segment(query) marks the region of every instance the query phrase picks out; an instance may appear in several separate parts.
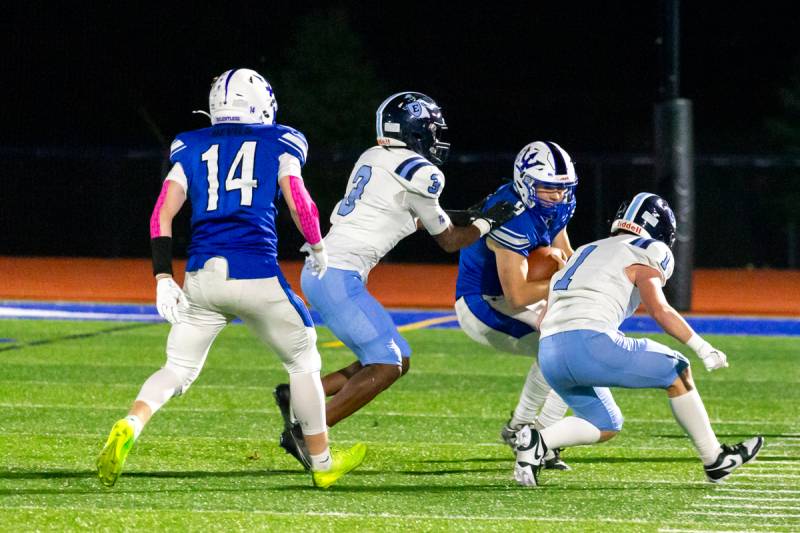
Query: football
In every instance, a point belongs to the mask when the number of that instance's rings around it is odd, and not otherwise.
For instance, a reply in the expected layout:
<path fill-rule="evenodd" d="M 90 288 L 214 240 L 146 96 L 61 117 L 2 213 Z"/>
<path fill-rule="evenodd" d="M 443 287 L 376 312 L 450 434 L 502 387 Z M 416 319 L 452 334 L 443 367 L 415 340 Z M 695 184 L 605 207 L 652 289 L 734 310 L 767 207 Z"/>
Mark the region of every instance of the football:
<path fill-rule="evenodd" d="M 551 247 L 539 247 L 530 252 L 527 259 L 528 263 L 528 272 L 527 277 L 528 281 L 532 281 L 549 280 L 552 276 L 559 268 L 558 262 L 549 255 L 551 252 Z"/>

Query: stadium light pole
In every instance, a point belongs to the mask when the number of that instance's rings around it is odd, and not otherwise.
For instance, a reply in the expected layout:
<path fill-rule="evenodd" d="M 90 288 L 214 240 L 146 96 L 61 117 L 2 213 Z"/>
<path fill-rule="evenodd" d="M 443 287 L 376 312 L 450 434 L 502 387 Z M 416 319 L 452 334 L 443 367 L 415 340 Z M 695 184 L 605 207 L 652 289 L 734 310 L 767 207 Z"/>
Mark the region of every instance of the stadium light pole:
<path fill-rule="evenodd" d="M 680 0 L 660 0 L 660 34 L 657 42 L 660 53 L 660 75 L 658 100 L 654 109 L 654 175 L 657 191 L 665 196 L 675 212 L 678 230 L 676 242 L 673 249 L 676 263 L 672 279 L 665 290 L 674 308 L 683 311 L 691 310 L 692 276 L 694 264 L 694 156 L 692 101 L 679 97 L 680 81 Z"/>

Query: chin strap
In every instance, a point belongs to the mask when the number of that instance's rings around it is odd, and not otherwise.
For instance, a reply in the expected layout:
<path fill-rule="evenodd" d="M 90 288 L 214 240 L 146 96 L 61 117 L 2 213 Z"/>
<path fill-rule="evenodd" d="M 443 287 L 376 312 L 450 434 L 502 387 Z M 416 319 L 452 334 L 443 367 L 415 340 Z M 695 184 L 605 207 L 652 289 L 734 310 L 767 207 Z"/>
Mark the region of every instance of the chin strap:
<path fill-rule="evenodd" d="M 206 116 L 210 119 L 208 120 L 212 120 L 211 114 L 203 110 L 194 110 L 193 109 L 192 114 L 201 114 Z"/>

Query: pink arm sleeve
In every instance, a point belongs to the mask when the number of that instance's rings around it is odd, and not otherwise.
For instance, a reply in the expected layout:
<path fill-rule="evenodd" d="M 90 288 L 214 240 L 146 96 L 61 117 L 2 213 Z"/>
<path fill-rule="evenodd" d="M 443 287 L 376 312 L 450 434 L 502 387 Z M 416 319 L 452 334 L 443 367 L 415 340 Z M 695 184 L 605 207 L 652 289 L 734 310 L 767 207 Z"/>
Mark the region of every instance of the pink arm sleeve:
<path fill-rule="evenodd" d="M 169 188 L 170 180 L 165 180 L 158 198 L 153 210 L 150 221 L 150 239 L 162 236 L 160 221 L 160 216 L 161 210 L 166 199 L 167 193 Z"/>
<path fill-rule="evenodd" d="M 318 209 L 305 188 L 302 179 L 298 177 L 289 175 L 291 194 L 300 223 L 303 235 L 308 243 L 312 245 L 319 243 L 321 238 Z"/>

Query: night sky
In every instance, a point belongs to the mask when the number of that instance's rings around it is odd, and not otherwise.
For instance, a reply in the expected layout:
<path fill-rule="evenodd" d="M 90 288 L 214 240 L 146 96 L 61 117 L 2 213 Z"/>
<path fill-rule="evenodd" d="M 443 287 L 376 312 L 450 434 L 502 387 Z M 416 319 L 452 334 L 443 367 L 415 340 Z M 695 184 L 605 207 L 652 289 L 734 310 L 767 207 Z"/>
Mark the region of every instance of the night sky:
<path fill-rule="evenodd" d="M 550 138 L 577 152 L 648 152 L 652 145 L 652 106 L 658 95 L 659 55 L 655 42 L 658 31 L 658 1 L 589 2 L 526 2 L 524 6 L 457 8 L 458 3 L 338 3 L 351 33 L 363 49 L 363 63 L 373 70 L 384 91 L 417 90 L 433 96 L 444 108 L 456 154 L 460 151 L 514 151 L 535 138 Z M 254 67 L 272 81 L 280 104 L 279 120 L 294 116 L 282 94 L 281 73 L 294 59 L 288 56 L 304 19 L 326 11 L 284 3 L 268 2 L 147 3 L 63 4 L 29 2 L 6 11 L 3 24 L 4 76 L 2 95 L 6 123 L 0 145 L 158 145 L 156 130 L 169 139 L 180 131 L 206 125 L 192 110 L 207 108 L 207 90 L 212 77 L 231 67 Z M 800 74 L 800 8 L 771 3 L 696 1 L 682 2 L 681 96 L 694 100 L 697 152 L 774 152 L 775 148 L 764 132 L 764 118 L 781 114 L 779 90 Z M 380 99 L 366 103 L 373 111 Z M 372 125 L 372 114 L 362 119 Z M 312 146 L 325 140 L 310 139 Z M 306 124 L 292 123 L 302 131 Z"/>

